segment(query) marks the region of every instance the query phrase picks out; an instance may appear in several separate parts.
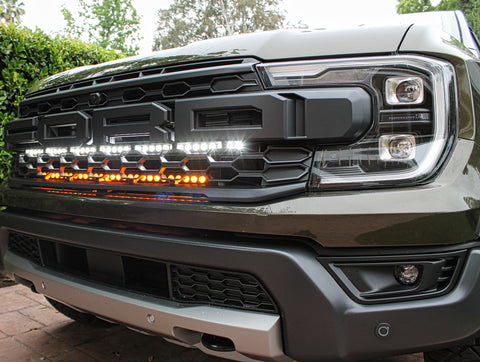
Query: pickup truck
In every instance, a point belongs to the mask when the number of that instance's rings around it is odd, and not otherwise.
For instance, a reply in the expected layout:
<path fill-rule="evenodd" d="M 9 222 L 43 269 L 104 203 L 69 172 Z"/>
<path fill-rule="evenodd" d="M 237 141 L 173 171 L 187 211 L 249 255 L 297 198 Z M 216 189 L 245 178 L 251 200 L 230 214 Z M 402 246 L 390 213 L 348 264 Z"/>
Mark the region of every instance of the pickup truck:
<path fill-rule="evenodd" d="M 389 25 L 327 30 L 282 30 L 201 41 L 187 46 L 67 71 L 36 83 L 19 106 L 18 120 L 5 125 L 6 142 L 14 157 L 9 178 L 1 185 L 0 251 L 2 267 L 10 277 L 43 295 L 61 312 L 84 323 L 112 322 L 226 359 L 276 361 L 349 361 L 423 351 L 427 361 L 479 361 L 480 297 L 480 82 L 479 45 L 460 11 L 415 15 Z"/>

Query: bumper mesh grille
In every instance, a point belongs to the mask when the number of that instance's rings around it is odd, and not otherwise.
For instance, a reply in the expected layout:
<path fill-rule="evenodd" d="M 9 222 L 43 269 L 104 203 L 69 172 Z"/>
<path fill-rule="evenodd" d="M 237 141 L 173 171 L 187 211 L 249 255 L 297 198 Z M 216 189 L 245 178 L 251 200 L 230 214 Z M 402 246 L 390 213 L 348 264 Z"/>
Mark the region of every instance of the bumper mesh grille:
<path fill-rule="evenodd" d="M 243 274 L 223 272 L 205 269 L 177 266 L 172 266 L 171 273 L 172 273 L 173 295 L 174 299 L 180 301 L 184 301 L 236 307 L 244 309 L 271 311 L 275 311 L 275 308 L 270 298 L 259 282 L 251 276 Z"/>
<path fill-rule="evenodd" d="M 277 311 L 275 304 L 260 282 L 249 274 L 232 272 L 220 270 L 199 268 L 194 266 L 181 265 L 124 256 L 107 252 L 98 252 L 24 234 L 10 231 L 8 246 L 9 251 L 47 268 L 90 280 L 101 282 L 132 291 L 144 293 L 161 298 L 203 305 L 214 305 L 254 311 L 269 312 Z M 98 254 L 114 265 L 123 265 L 120 269 L 105 274 L 105 266 Z M 102 264 L 99 268 L 98 263 Z"/>
<path fill-rule="evenodd" d="M 15 233 L 9 232 L 9 242 L 8 246 L 9 250 L 14 253 L 31 261 L 36 264 L 41 264 L 41 259 L 39 246 L 38 242 L 39 242 L 38 238 L 25 234 Z"/>

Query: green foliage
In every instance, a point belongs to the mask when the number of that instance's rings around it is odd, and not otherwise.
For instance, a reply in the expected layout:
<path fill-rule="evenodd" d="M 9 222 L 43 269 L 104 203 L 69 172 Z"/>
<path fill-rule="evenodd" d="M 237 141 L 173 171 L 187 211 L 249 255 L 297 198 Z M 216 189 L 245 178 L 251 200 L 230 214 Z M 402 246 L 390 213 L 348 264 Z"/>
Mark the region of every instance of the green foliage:
<path fill-rule="evenodd" d="M 76 40 L 61 38 L 51 38 L 38 29 L 33 31 L 10 24 L 0 24 L 0 181 L 7 175 L 10 156 L 5 150 L 4 133 L 4 126 L 7 122 L 16 119 L 16 111 L 27 90 L 38 80 L 50 75 L 79 66 L 99 63 L 121 57 L 114 52 L 106 50 L 95 45 L 86 44 Z"/>
<path fill-rule="evenodd" d="M 22 2 L 18 3 L 18 0 L 0 0 L 0 18 L 3 22 L 8 23 L 20 22 L 20 16 L 25 14 L 25 10 L 23 9 L 24 3 Z"/>
<path fill-rule="evenodd" d="M 399 14 L 428 11 L 447 10 L 462 10 L 468 21 L 471 28 L 477 35 L 480 34 L 480 0 L 443 0 L 436 6 L 432 6 L 430 0 L 398 0 L 397 11 Z"/>
<path fill-rule="evenodd" d="M 431 11 L 435 10 L 435 7 L 432 5 L 430 0 L 399 0 L 397 6 L 397 12 L 400 14 L 420 12 Z"/>
<path fill-rule="evenodd" d="M 80 10 L 75 16 L 71 11 L 64 7 L 62 9 L 62 13 L 67 23 L 65 30 L 65 34 L 71 37 L 79 39 L 85 38 L 88 42 L 96 44 L 106 49 L 113 50 L 117 50 L 127 55 L 133 55 L 137 53 L 139 48 L 134 44 L 141 39 L 138 34 L 139 30 L 140 18 L 135 8 L 132 4 L 131 0 L 92 0 L 87 2 L 86 0 L 79 0 Z"/>
<path fill-rule="evenodd" d="M 278 10 L 281 0 L 175 0 L 168 9 L 162 9 L 157 12 L 159 16 L 157 34 L 154 40 L 153 50 L 165 49 L 185 45 L 193 41 L 261 30 L 272 30 L 283 26 L 285 15 Z"/>

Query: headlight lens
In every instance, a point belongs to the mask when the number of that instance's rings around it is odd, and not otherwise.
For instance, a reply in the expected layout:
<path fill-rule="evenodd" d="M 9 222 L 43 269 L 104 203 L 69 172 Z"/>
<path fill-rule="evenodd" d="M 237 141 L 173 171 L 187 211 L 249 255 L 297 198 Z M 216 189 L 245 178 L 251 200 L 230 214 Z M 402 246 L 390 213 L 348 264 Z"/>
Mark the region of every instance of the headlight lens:
<path fill-rule="evenodd" d="M 424 99 L 424 92 L 423 79 L 420 77 L 394 77 L 386 79 L 385 96 L 387 104 L 392 105 L 406 105 L 421 104 Z"/>
<path fill-rule="evenodd" d="M 341 60 L 292 62 L 262 64 L 258 68 L 265 85 L 268 89 L 316 87 L 327 88 L 347 86 L 360 86 L 370 93 L 374 101 L 372 127 L 360 140 L 353 144 L 342 145 L 340 139 L 337 144 L 317 144 L 310 180 L 310 190 L 317 190 L 328 187 L 340 188 L 351 187 L 376 187 L 388 184 L 396 184 L 418 182 L 428 180 L 439 166 L 455 136 L 456 128 L 456 105 L 454 75 L 453 67 L 449 63 L 431 58 L 415 56 L 389 56 Z"/>

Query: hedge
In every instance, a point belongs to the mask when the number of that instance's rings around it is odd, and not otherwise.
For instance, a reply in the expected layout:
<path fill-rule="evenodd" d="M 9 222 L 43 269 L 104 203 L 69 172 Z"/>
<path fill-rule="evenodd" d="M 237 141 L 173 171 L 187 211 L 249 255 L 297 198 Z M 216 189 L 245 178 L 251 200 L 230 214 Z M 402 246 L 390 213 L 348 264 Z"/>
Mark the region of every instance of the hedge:
<path fill-rule="evenodd" d="M 49 36 L 37 28 L 34 32 L 27 28 L 19 27 L 12 24 L 4 24 L 0 22 L 0 163 L 0 181 L 7 176 L 11 155 L 5 150 L 4 131 L 4 125 L 17 117 L 16 113 L 19 104 L 27 91 L 36 81 L 53 74 L 79 66 L 99 63 L 119 58 L 121 55 L 94 45 L 84 43 L 74 39 Z"/>

